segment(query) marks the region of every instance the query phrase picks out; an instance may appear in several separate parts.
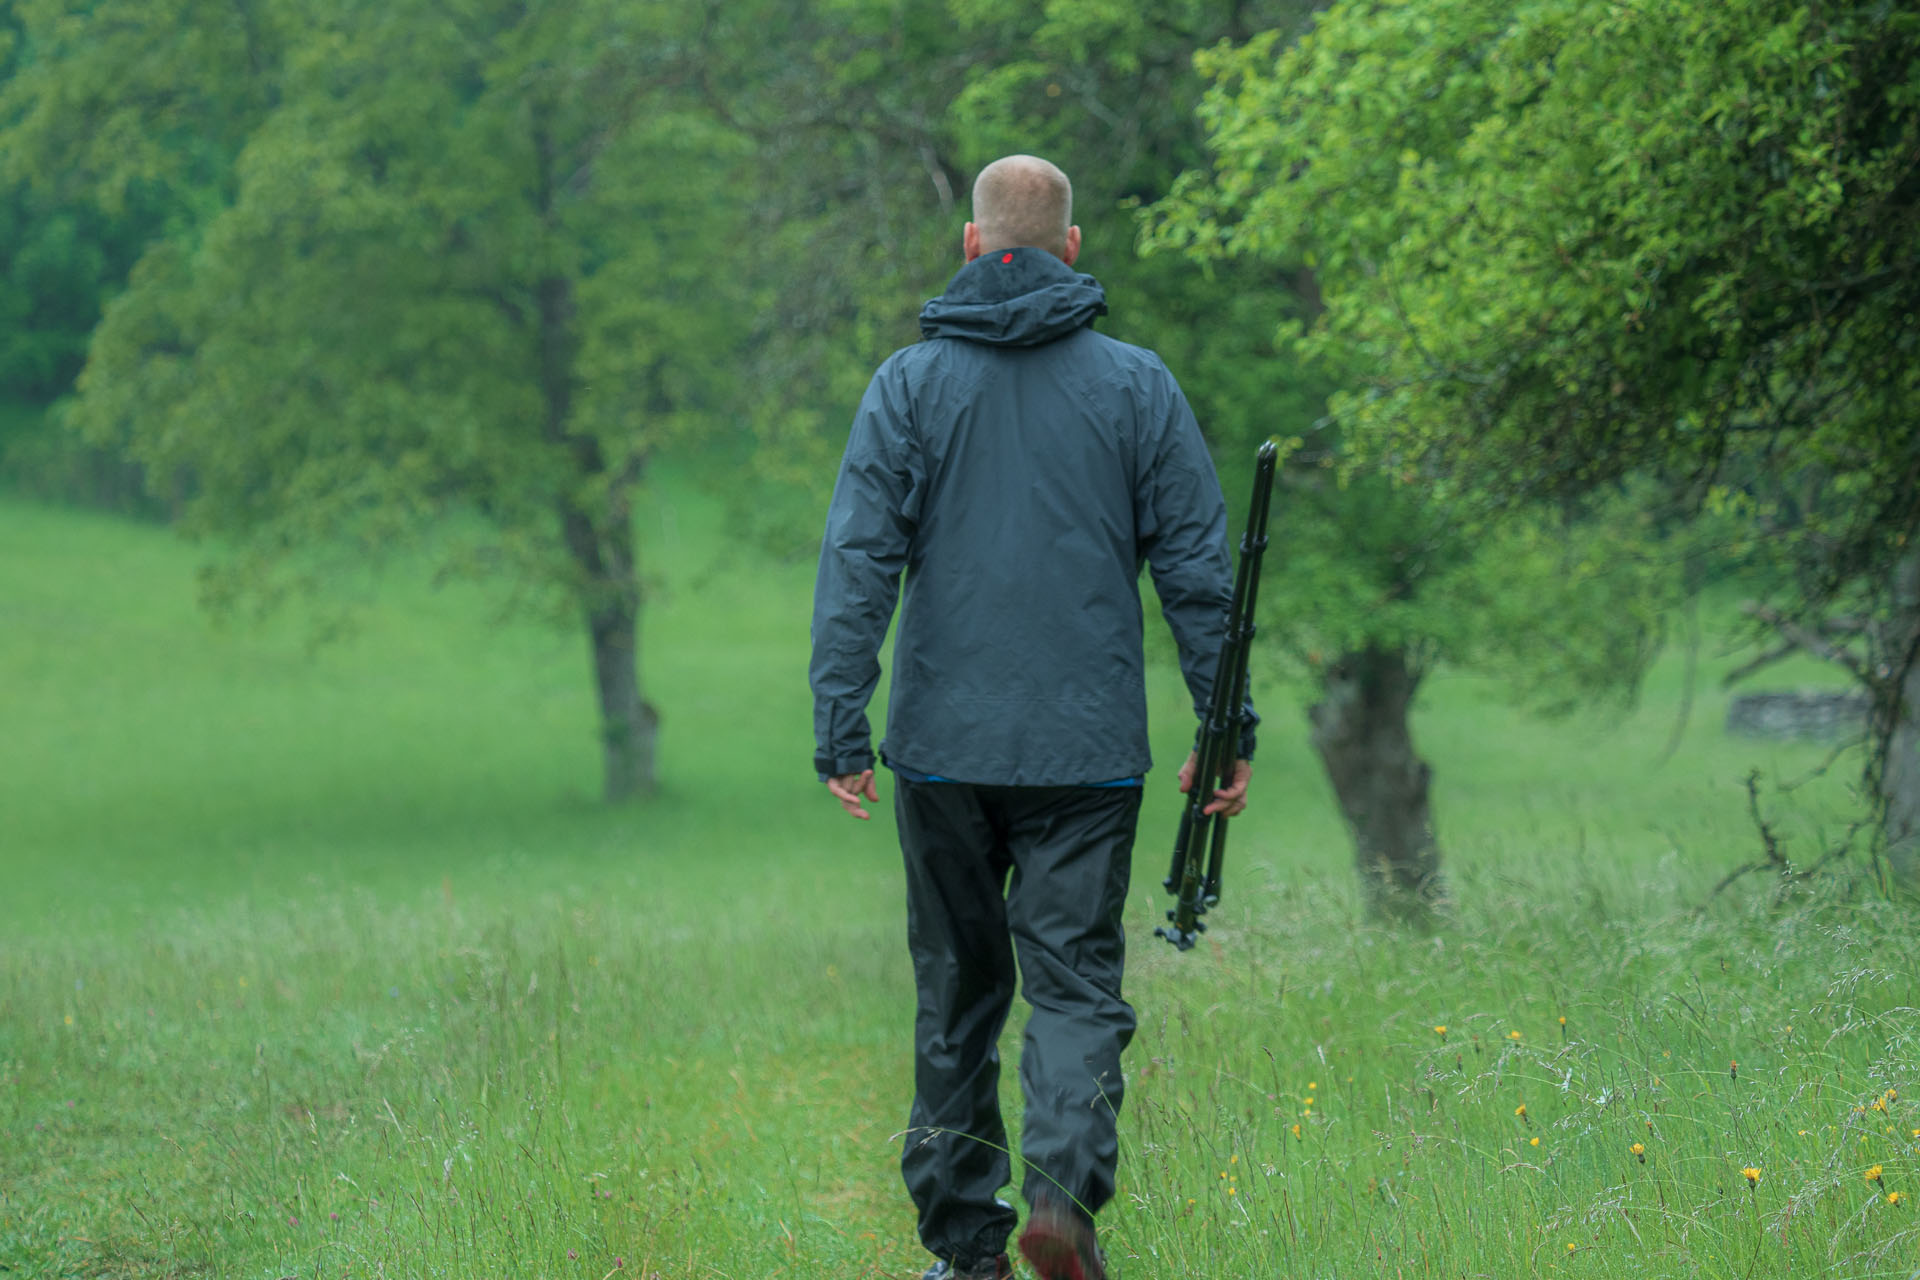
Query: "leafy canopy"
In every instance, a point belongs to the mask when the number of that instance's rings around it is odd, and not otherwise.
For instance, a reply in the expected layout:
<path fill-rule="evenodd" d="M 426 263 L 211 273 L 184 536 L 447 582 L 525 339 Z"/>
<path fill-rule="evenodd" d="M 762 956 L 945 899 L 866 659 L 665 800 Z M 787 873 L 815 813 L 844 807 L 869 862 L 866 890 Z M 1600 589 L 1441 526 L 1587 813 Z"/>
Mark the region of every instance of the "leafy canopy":
<path fill-rule="evenodd" d="M 1811 597 L 1829 596 L 1853 576 L 1881 572 L 1920 521 L 1920 327 L 1913 324 L 1920 295 L 1920 13 L 1878 1 L 1808 6 L 1783 0 L 1645 0 L 1352 0 L 1329 9 L 1311 35 L 1287 50 L 1268 37 L 1207 55 L 1213 172 L 1186 178 L 1160 230 L 1165 241 L 1204 254 L 1277 254 L 1314 267 L 1328 306 L 1299 348 L 1326 361 L 1343 386 L 1335 411 L 1367 453 L 1443 492 L 1579 501 L 1636 472 L 1659 474 L 1678 495 L 1737 485 L 1793 529 Z M 1767 495 L 1768 479 L 1786 474 L 1811 481 L 1825 503 L 1789 505 Z"/>
<path fill-rule="evenodd" d="M 600 2 L 527 8 L 467 0 L 431 8 L 263 0 L 237 25 L 230 5 L 108 3 L 78 9 L 39 3 L 43 75 L 19 91 L 10 145 L 69 165 L 107 195 L 138 179 L 186 182 L 203 167 L 217 174 L 215 207 L 153 244 L 95 336 L 76 417 L 98 439 L 124 440 L 154 475 L 190 474 L 189 529 L 239 537 L 242 554 L 222 565 L 215 592 L 272 593 L 321 546 L 376 553 L 440 516 L 476 532 L 456 567 L 510 569 L 521 582 L 577 600 L 587 590 L 580 547 L 564 548 L 557 512 L 574 514 L 609 547 L 629 537 L 623 497 L 651 448 L 700 423 L 720 397 L 720 359 L 739 327 L 737 296 L 723 270 L 735 149 L 674 96 L 673 52 L 683 15 L 670 5 Z M 166 124 L 119 147 L 68 119 L 156 118 Z M 153 46 L 163 51 L 120 78 L 119 54 Z M 205 155 L 223 145 L 231 159 L 209 166 Z M 202 55 L 233 78 L 207 76 Z"/>

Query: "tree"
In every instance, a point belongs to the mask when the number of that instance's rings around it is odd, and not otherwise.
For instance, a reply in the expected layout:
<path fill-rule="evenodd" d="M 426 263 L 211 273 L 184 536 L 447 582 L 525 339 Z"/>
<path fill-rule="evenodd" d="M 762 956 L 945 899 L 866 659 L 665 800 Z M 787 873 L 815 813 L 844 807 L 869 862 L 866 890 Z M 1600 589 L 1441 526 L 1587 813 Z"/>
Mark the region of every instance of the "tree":
<path fill-rule="evenodd" d="M 1577 508 L 1638 479 L 1674 508 L 1744 513 L 1773 572 L 1753 612 L 1800 646 L 1841 659 L 1872 692 L 1876 708 L 1867 769 L 1888 849 L 1915 867 L 1920 830 L 1920 376 L 1913 319 L 1920 302 L 1920 14 L 1879 2 L 1799 5 L 1782 0 L 1617 5 L 1597 0 L 1357 0 L 1333 7 L 1295 48 L 1264 38 L 1213 57 L 1207 111 L 1216 164 L 1184 188 L 1183 242 L 1203 252 L 1275 255 L 1313 265 L 1328 309 L 1303 344 L 1343 372 L 1334 412 L 1368 457 L 1448 498 L 1492 511 L 1545 501 Z"/>
<path fill-rule="evenodd" d="M 1287 550 L 1266 629 L 1314 677 L 1319 695 L 1310 710 L 1311 737 L 1354 838 L 1357 864 L 1373 905 L 1387 913 L 1422 918 L 1442 896 L 1439 852 L 1430 815 L 1431 769 L 1414 748 L 1409 716 L 1424 677 L 1441 662 L 1501 676 L 1520 701 L 1555 714 L 1592 700 L 1631 696 L 1661 637 L 1661 610 L 1673 600 L 1678 576 L 1658 552 L 1664 531 L 1640 493 L 1594 494 L 1589 502 L 1497 508 L 1451 487 L 1420 460 L 1364 449 L 1369 439 L 1348 392 L 1379 379 L 1380 342 L 1345 328 L 1345 308 L 1404 230 L 1373 189 L 1345 190 L 1339 177 L 1403 163 L 1380 152 L 1396 126 L 1442 146 L 1450 119 L 1401 121 L 1401 99 L 1476 93 L 1480 64 L 1436 51 L 1435 73 L 1385 105 L 1367 99 L 1345 63 L 1325 73 L 1327 99 L 1338 103 L 1339 134 L 1324 120 L 1288 133 L 1268 115 L 1269 101 L 1248 89 L 1311 59 L 1350 22 L 1377 19 L 1417 49 L 1427 22 L 1418 5 L 1383 5 L 1363 16 L 1336 4 L 1295 44 L 1281 31 L 1202 54 L 1201 68 L 1214 82 L 1202 105 L 1213 161 L 1186 173 L 1152 213 L 1151 247 L 1179 251 L 1210 266 L 1254 259 L 1299 272 L 1305 307 L 1280 336 L 1280 353 L 1307 366 L 1332 402 L 1286 473 L 1280 543 Z M 1332 197 L 1326 207 L 1285 207 L 1285 224 L 1270 207 L 1271 193 L 1325 157 Z"/>
<path fill-rule="evenodd" d="M 213 567 L 206 582 L 213 600 L 266 599 L 314 584 L 339 557 L 374 557 L 432 525 L 448 570 L 498 574 L 581 619 L 589 637 L 602 729 L 605 794 L 615 801 L 655 785 L 657 715 L 639 687 L 640 590 L 631 502 L 651 451 L 697 422 L 718 399 L 719 363 L 738 326 L 723 261 L 732 149 L 675 98 L 676 7 L 601 0 L 557 7 L 469 0 L 426 8 L 272 0 L 236 7 L 170 0 L 164 11 L 104 2 L 67 13 L 47 4 L 26 11 L 45 20 L 44 77 L 15 132 L 45 152 L 66 152 L 104 176 L 191 167 L 208 149 L 196 128 L 152 143 L 140 112 L 173 103 L 177 118 L 218 122 L 208 137 L 240 139 L 214 209 L 151 247 L 94 338 L 75 414 L 94 439 L 122 441 L 156 474 L 188 468 L 196 485 L 183 519 L 189 531 L 236 539 L 239 550 Z M 190 58 L 141 64 L 142 80 L 124 100 L 100 73 L 99 45 L 117 42 L 214 51 L 232 59 L 237 83 L 203 101 L 207 74 Z M 131 159 L 105 150 L 96 133 L 65 134 L 46 120 L 64 94 L 107 122 L 131 117 Z"/>
<path fill-rule="evenodd" d="M 105 299 L 118 288 L 163 214 L 152 192 L 139 191 L 111 214 L 90 199 L 57 191 L 51 181 L 33 181 L 0 158 L 0 480 L 41 496 L 77 498 L 120 509 L 139 506 L 139 471 L 107 452 L 87 449 L 45 420 L 47 408 L 71 390 Z M 0 97 L 30 57 L 20 17 L 11 0 L 0 0 Z"/>

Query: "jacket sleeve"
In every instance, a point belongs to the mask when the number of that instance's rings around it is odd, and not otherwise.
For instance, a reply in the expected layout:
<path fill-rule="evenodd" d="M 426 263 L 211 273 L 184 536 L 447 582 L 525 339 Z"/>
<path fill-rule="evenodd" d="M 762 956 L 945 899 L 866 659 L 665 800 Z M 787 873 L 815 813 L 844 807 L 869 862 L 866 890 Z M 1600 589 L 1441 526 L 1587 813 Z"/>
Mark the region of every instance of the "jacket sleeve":
<path fill-rule="evenodd" d="M 917 526 L 925 479 L 920 452 L 914 443 L 906 389 L 896 361 L 889 361 L 875 374 L 856 413 L 829 508 L 817 574 L 811 630 L 810 682 L 814 698 L 815 772 L 822 778 L 860 772 L 874 763 L 866 709 L 881 675 L 878 656 L 896 605 L 900 581 Z"/>
<path fill-rule="evenodd" d="M 1224 640 L 1234 581 L 1227 536 L 1225 503 L 1218 477 L 1189 404 L 1170 373 L 1163 373 L 1164 385 L 1151 399 L 1141 457 L 1146 463 L 1136 482 L 1135 524 L 1139 550 L 1150 568 L 1163 613 L 1177 645 L 1183 674 L 1198 718 L 1204 720 Z M 1240 758 L 1252 759 L 1258 719 L 1249 696 L 1244 706 Z"/>

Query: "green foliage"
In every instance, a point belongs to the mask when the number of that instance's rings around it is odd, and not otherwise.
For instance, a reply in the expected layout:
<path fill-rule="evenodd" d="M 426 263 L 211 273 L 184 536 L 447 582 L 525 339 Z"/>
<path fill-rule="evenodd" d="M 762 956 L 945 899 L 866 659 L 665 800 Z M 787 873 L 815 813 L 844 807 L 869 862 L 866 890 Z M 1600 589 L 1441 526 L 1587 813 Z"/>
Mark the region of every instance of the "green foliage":
<path fill-rule="evenodd" d="M 100 232 L 74 211 L 46 208 L 17 189 L 0 198 L 0 396 L 44 403 L 68 387 L 83 361 L 87 339 L 98 316 L 102 292 L 112 273 Z"/>
<path fill-rule="evenodd" d="M 1920 521 L 1915 244 L 1920 223 L 1920 15 L 1878 1 L 1808 7 L 1785 0 L 1618 5 L 1600 0 L 1358 0 L 1330 8 L 1309 38 L 1287 49 L 1268 37 L 1208 56 L 1214 172 L 1185 181 L 1164 238 L 1203 254 L 1277 255 L 1314 266 L 1329 308 L 1301 345 L 1340 376 L 1339 417 L 1367 453 L 1397 468 L 1418 462 L 1427 484 L 1511 500 L 1588 494 L 1633 472 L 1656 471 L 1682 496 L 1715 479 L 1755 487 L 1779 549 L 1802 562 L 1815 603 L 1858 575 L 1882 573 Z M 1781 493 L 1780 480 L 1831 499 L 1811 509 Z"/>
<path fill-rule="evenodd" d="M 152 247 L 96 335 L 75 416 L 94 441 L 124 443 L 154 474 L 191 474 L 187 529 L 241 539 L 212 582 L 215 597 L 275 594 L 313 575 L 323 554 L 376 555 L 450 514 L 473 536 L 449 555 L 449 568 L 504 571 L 534 593 L 577 602 L 598 588 L 577 554 L 562 546 L 560 513 L 582 511 L 609 545 L 628 537 L 617 513 L 650 452 L 694 430 L 720 402 L 720 360 L 739 329 L 738 291 L 716 265 L 729 232 L 730 147 L 661 88 L 677 19 L 671 8 L 611 3 L 517 12 L 477 3 L 420 10 L 282 2 L 245 10 L 257 30 L 222 6 L 27 8 L 47 42 L 15 88 L 31 104 L 9 141 L 64 158 L 104 193 L 122 193 L 136 180 L 196 183 L 214 143 L 230 152 L 218 205 Z M 121 120 L 155 120 L 135 146 L 108 148 Z M 114 58 L 155 41 L 180 58 L 139 59 L 136 74 Z M 92 114 L 109 124 L 71 137 L 67 120 Z"/>
<path fill-rule="evenodd" d="M 1584 703 L 1631 702 L 1683 585 L 1674 563 L 1684 546 L 1674 534 L 1652 525 L 1644 503 L 1624 497 L 1573 520 L 1537 509 L 1489 519 L 1372 471 L 1348 466 L 1337 442 L 1318 440 L 1294 454 L 1279 492 L 1271 534 L 1273 570 L 1262 590 L 1262 632 L 1298 674 L 1315 675 L 1327 664 L 1370 647 L 1404 651 L 1416 673 L 1442 664 L 1501 679 L 1510 697 L 1539 712 L 1565 716 Z"/>
<path fill-rule="evenodd" d="M 183 215 L 206 214 L 230 194 L 231 164 L 250 131 L 276 101 L 275 76 L 308 16 L 301 0 L 77 0 L 8 0 L 15 29 L 14 72 L 0 83 L 0 178 L 30 181 L 64 205 L 88 198 L 113 217 L 142 201 L 142 192 L 166 191 Z"/>

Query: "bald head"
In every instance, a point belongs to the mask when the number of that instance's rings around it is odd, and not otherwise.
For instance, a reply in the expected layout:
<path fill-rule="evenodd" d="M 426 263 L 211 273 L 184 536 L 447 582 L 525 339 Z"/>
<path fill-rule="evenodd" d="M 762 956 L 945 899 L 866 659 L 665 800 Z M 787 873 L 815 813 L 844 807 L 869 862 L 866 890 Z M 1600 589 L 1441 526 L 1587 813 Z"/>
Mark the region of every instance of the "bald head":
<path fill-rule="evenodd" d="M 1064 172 L 1050 162 L 1029 155 L 1011 155 L 992 162 L 981 171 L 972 187 L 973 221 L 968 224 L 967 247 L 969 261 L 979 254 L 1018 247 L 1039 248 L 1071 263 L 1079 248 L 1078 228 L 1071 225 L 1072 186 Z"/>

